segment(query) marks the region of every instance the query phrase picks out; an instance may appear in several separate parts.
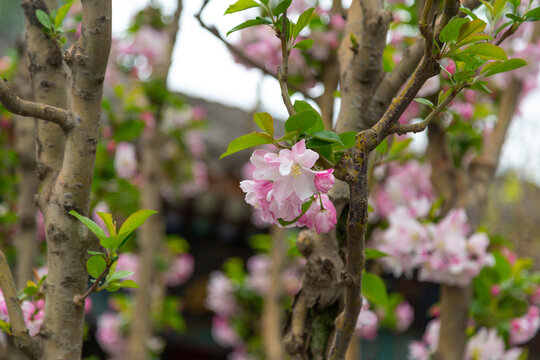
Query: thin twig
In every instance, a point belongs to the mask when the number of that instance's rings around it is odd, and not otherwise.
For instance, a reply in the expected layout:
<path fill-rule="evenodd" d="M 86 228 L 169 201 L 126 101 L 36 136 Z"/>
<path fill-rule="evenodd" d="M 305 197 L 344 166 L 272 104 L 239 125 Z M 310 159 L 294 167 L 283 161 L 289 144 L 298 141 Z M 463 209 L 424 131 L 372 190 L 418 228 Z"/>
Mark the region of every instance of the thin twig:
<path fill-rule="evenodd" d="M 392 128 L 391 132 L 396 133 L 400 135 L 411 132 L 416 133 L 424 131 L 426 128 L 437 115 L 443 111 L 446 107 L 455 97 L 462 89 L 457 89 L 459 90 L 451 91 L 453 92 L 439 104 L 437 106 L 423 121 L 417 123 L 411 124 L 405 124 L 401 125 L 396 123 Z"/>
<path fill-rule="evenodd" d="M 289 116 L 296 114 L 296 112 L 293 106 L 289 95 L 287 82 L 288 70 L 288 59 L 289 53 L 287 41 L 287 14 L 286 10 L 283 14 L 282 30 L 278 32 L 279 37 L 281 41 L 282 53 L 282 66 L 277 68 L 277 73 L 282 95 L 283 100 L 289 114 Z"/>
<path fill-rule="evenodd" d="M 32 359 L 39 359 L 39 345 L 36 340 L 29 335 L 28 329 L 25 323 L 20 302 L 18 297 L 14 280 L 6 258 L 4 253 L 0 249 L 0 285 L 5 301 L 10 321 L 11 329 L 11 334 L 17 347 Z"/>
<path fill-rule="evenodd" d="M 208 31 L 224 44 L 231 52 L 244 62 L 250 66 L 257 69 L 261 70 L 264 74 L 272 77 L 278 80 L 278 74 L 273 73 L 270 71 L 263 65 L 257 62 L 248 56 L 240 49 L 229 42 L 221 35 L 216 27 L 206 24 L 202 19 L 202 13 L 205 8 L 210 1 L 211 0 L 205 0 L 197 14 L 194 15 L 198 21 L 201 26 Z M 292 90 L 301 94 L 306 98 L 316 101 L 316 98 L 310 95 L 306 90 L 299 87 L 291 83 L 290 87 Z"/>
<path fill-rule="evenodd" d="M 112 260 L 106 267 L 100 275 L 96 278 L 94 283 L 86 290 L 86 292 L 81 295 L 75 295 L 73 299 L 73 303 L 78 306 L 83 306 L 85 300 L 92 292 L 96 290 L 96 288 L 108 272 L 110 269 L 114 262 Z"/>
<path fill-rule="evenodd" d="M 4 105 L 6 109 L 15 114 L 28 117 L 32 117 L 58 124 L 64 131 L 68 131 L 74 127 L 74 125 L 67 110 L 45 104 L 29 101 L 22 99 L 16 95 L 14 87 L 6 80 L 0 80 L 0 102 Z"/>

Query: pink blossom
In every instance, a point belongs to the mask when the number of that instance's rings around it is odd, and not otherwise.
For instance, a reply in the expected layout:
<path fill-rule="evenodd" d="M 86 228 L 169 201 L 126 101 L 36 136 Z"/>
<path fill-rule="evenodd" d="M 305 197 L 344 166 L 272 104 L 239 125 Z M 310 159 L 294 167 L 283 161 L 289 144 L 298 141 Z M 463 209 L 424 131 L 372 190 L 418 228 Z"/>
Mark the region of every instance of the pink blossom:
<path fill-rule="evenodd" d="M 532 339 L 538 330 L 540 326 L 540 317 L 539 308 L 535 306 L 530 306 L 527 313 L 523 316 L 519 318 L 515 318 L 510 321 L 510 344 L 517 345 L 525 343 Z"/>
<path fill-rule="evenodd" d="M 140 116 L 142 121 L 144 122 L 146 131 L 153 131 L 155 127 L 156 121 L 154 115 L 151 111 L 143 111 Z"/>
<path fill-rule="evenodd" d="M 96 340 L 104 351 L 113 356 L 119 356 L 127 351 L 127 341 L 122 330 L 126 326 L 126 321 L 120 313 L 104 312 L 97 320 Z"/>
<path fill-rule="evenodd" d="M 337 216 L 335 207 L 329 198 L 326 194 L 320 194 L 320 201 L 318 195 L 314 195 L 314 200 L 309 208 L 303 216 L 297 221 L 297 226 L 306 226 L 309 228 L 315 228 L 318 233 L 326 233 L 332 229 L 333 229 L 337 222 Z"/>
<path fill-rule="evenodd" d="M 24 320 L 29 332 L 30 336 L 34 336 L 38 334 L 42 324 L 44 315 L 44 300 L 39 300 L 35 302 L 27 301 L 23 301 L 21 305 Z"/>
<path fill-rule="evenodd" d="M 205 301 L 206 307 L 218 314 L 225 316 L 229 316 L 237 312 L 238 307 L 234 293 L 234 286 L 227 276 L 226 276 L 221 272 L 217 271 L 211 273 L 207 286 L 207 295 Z"/>
<path fill-rule="evenodd" d="M 119 177 L 124 178 L 132 178 L 136 174 L 137 168 L 137 163 L 135 146 L 133 144 L 125 142 L 121 142 L 117 144 L 114 162 L 115 169 Z"/>
<path fill-rule="evenodd" d="M 190 130 L 185 133 L 186 137 L 186 142 L 189 150 L 191 154 L 195 157 L 199 158 L 204 155 L 206 148 L 203 138 L 203 134 L 202 131 L 196 130 Z"/>
<path fill-rule="evenodd" d="M 412 323 L 414 319 L 414 310 L 410 304 L 405 300 L 396 306 L 395 312 L 396 324 L 396 328 L 399 332 L 403 332 L 407 330 Z"/>
<path fill-rule="evenodd" d="M 207 117 L 207 113 L 205 109 L 202 107 L 198 106 L 194 106 L 191 110 L 192 110 L 192 119 L 195 121 L 200 121 L 206 118 Z"/>
<path fill-rule="evenodd" d="M 212 320 L 212 335 L 216 342 L 222 346 L 226 347 L 233 346 L 239 344 L 241 340 L 235 330 L 231 326 L 227 318 L 217 315 L 215 315 Z"/>
<path fill-rule="evenodd" d="M 357 335 L 367 340 L 374 340 L 377 336 L 377 332 L 379 324 L 379 321 L 375 313 L 369 309 L 370 307 L 368 301 L 364 298 L 362 303 L 362 307 L 357 321 L 355 332 Z"/>
<path fill-rule="evenodd" d="M 420 341 L 414 341 L 408 344 L 408 358 L 411 360 L 430 360 L 432 352 L 429 350 L 426 344 Z"/>
<path fill-rule="evenodd" d="M 90 297 L 88 297 L 85 299 L 84 310 L 85 314 L 89 314 L 91 312 L 93 305 L 92 301 Z"/>
<path fill-rule="evenodd" d="M 268 256 L 264 255 L 257 255 L 248 259 L 246 265 L 249 272 L 248 279 L 248 283 L 252 289 L 259 294 L 263 295 L 267 293 L 269 289 L 271 280 L 270 273 L 271 260 Z"/>
<path fill-rule="evenodd" d="M 128 253 L 120 253 L 117 262 L 116 267 L 116 271 L 125 271 L 134 272 L 134 274 L 126 278 L 132 280 L 136 282 L 138 281 L 139 263 L 139 259 L 136 254 Z"/>
<path fill-rule="evenodd" d="M 315 173 L 315 177 L 314 182 L 316 187 L 318 191 L 326 193 L 327 192 L 333 187 L 335 183 L 335 179 L 333 173 L 334 169 L 326 169 L 328 170 L 319 171 Z"/>
<path fill-rule="evenodd" d="M 167 286 L 172 287 L 180 286 L 186 282 L 190 278 L 193 273 L 195 260 L 192 255 L 185 253 L 176 257 L 165 274 L 165 279 Z"/>
<path fill-rule="evenodd" d="M 490 293 L 492 297 L 496 297 L 501 293 L 501 289 L 500 285 L 496 284 L 490 288 Z"/>
<path fill-rule="evenodd" d="M 511 349 L 506 352 L 504 340 L 497 334 L 496 329 L 492 329 L 481 328 L 475 335 L 468 340 L 466 347 L 465 360 L 495 360 L 493 359 L 502 360 L 518 360 L 521 353 L 521 349 Z"/>

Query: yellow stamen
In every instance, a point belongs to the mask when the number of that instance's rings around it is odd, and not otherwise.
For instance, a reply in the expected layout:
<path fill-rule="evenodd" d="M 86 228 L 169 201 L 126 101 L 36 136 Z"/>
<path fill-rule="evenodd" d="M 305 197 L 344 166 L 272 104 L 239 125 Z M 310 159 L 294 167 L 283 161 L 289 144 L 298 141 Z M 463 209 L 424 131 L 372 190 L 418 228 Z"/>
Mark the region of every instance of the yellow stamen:
<path fill-rule="evenodd" d="M 302 174 L 302 170 L 300 166 L 297 164 L 293 164 L 292 167 L 291 171 L 295 179 L 296 178 Z"/>

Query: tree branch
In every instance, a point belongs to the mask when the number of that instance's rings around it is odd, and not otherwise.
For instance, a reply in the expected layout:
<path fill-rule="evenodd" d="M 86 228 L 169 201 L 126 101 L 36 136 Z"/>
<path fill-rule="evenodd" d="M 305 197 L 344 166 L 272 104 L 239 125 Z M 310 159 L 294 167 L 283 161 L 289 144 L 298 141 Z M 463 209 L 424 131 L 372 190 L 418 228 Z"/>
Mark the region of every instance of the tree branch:
<path fill-rule="evenodd" d="M 335 176 L 348 184 L 350 192 L 349 209 L 347 224 L 347 245 L 345 269 L 341 275 L 345 290 L 344 295 L 344 307 L 335 322 L 335 332 L 329 354 L 329 360 L 339 360 L 344 359 L 353 333 L 355 328 L 362 304 L 362 294 L 361 290 L 362 274 L 365 263 L 365 234 L 368 216 L 368 194 L 367 173 L 369 149 L 369 143 L 366 138 L 366 132 L 361 132 L 357 137 L 357 147 L 353 148 L 352 153 L 344 155 L 336 167 Z"/>
<path fill-rule="evenodd" d="M 198 13 L 194 15 L 198 21 L 201 26 L 208 31 L 224 44 L 230 51 L 244 62 L 250 66 L 257 69 L 261 70 L 265 75 L 269 75 L 279 81 L 278 74 L 271 73 L 265 66 L 258 63 L 244 53 L 242 50 L 228 42 L 219 32 L 214 26 L 210 26 L 205 23 L 202 19 L 202 13 L 205 8 L 210 1 L 211 0 L 204 0 L 202 5 Z M 313 96 L 309 95 L 307 91 L 297 86 L 291 84 L 289 85 L 292 90 L 301 94 L 306 98 L 316 101 L 316 100 Z"/>
<path fill-rule="evenodd" d="M 287 41 L 287 10 L 283 14 L 282 30 L 278 32 L 279 37 L 281 42 L 282 54 L 282 66 L 277 68 L 277 73 L 282 95 L 283 101 L 287 109 L 289 116 L 295 115 L 296 111 L 293 106 L 289 95 L 287 82 L 288 70 L 288 63 L 289 51 Z"/>
<path fill-rule="evenodd" d="M 33 117 L 58 124 L 64 131 L 69 131 L 75 126 L 71 119 L 67 110 L 41 103 L 24 100 L 16 95 L 14 87 L 6 80 L 0 80 L 0 101 L 6 109 L 15 114 L 28 117 Z"/>
<path fill-rule="evenodd" d="M 39 359 L 40 351 L 38 342 L 29 335 L 27 326 L 25 324 L 21 306 L 18 298 L 14 280 L 6 258 L 4 253 L 0 249 L 0 285 L 5 301 L 10 321 L 12 336 L 17 347 L 24 353 L 32 359 Z"/>

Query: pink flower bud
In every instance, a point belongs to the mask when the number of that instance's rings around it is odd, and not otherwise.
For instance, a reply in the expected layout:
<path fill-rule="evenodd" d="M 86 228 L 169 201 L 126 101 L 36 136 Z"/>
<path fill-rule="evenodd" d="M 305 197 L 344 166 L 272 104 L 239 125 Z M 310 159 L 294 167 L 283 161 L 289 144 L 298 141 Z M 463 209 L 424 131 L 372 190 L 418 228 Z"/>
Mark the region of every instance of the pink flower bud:
<path fill-rule="evenodd" d="M 327 169 L 327 170 L 316 172 L 315 175 L 314 182 L 316 187 L 318 191 L 326 193 L 327 192 L 332 188 L 335 183 L 335 179 L 333 173 L 334 169 Z"/>

